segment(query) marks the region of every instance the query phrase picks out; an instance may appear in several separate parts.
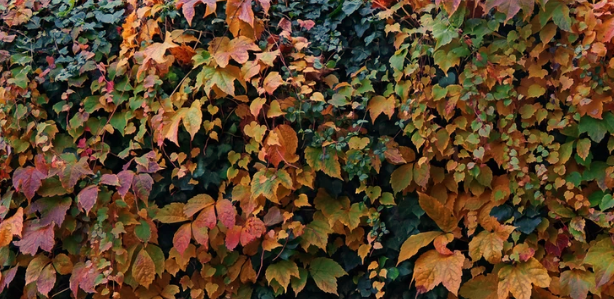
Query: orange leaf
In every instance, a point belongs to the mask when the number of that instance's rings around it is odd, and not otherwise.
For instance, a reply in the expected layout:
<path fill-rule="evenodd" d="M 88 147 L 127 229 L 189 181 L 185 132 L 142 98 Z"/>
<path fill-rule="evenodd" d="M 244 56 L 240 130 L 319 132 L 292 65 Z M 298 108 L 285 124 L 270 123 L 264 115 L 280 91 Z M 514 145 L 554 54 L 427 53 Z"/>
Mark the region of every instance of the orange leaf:
<path fill-rule="evenodd" d="M 191 237 L 191 225 L 190 223 L 186 223 L 181 226 L 175 233 L 173 240 L 173 244 L 176 250 L 177 250 L 182 256 L 185 251 L 190 243 Z"/>
<path fill-rule="evenodd" d="M 498 289 L 498 296 L 500 299 L 507 298 L 510 292 L 515 298 L 522 299 L 527 299 L 531 298 L 532 285 L 544 288 L 549 287 L 551 279 L 546 269 L 539 261 L 534 258 L 530 258 L 527 262 L 520 262 L 514 265 L 506 265 L 501 268 L 498 273 L 499 278 Z"/>
<path fill-rule="evenodd" d="M 437 199 L 423 193 L 418 192 L 419 198 L 419 204 L 429 217 L 436 222 L 439 227 L 445 232 L 453 232 L 457 227 L 458 219 L 454 216 L 452 211 L 445 206 L 440 203 Z"/>
<path fill-rule="evenodd" d="M 216 209 L 218 218 L 226 228 L 231 228 L 235 226 L 236 211 L 234 207 L 231 202 L 227 199 L 220 199 L 216 204 Z"/>
<path fill-rule="evenodd" d="M 425 246 L 429 245 L 434 239 L 443 234 L 440 232 L 433 231 L 435 232 L 425 232 L 413 235 L 408 238 L 402 245 L 400 251 L 398 260 L 397 265 L 406 260 L 414 256 L 419 250 Z"/>
<path fill-rule="evenodd" d="M 231 40 L 227 37 L 217 37 L 212 40 L 209 46 L 209 51 L 219 66 L 224 68 L 228 65 L 230 58 L 232 58 L 239 63 L 243 64 L 247 62 L 249 58 L 249 51 L 259 51 L 260 49 L 252 40 L 244 36 L 240 36 Z"/>
<path fill-rule="evenodd" d="M 449 291 L 457 296 L 462 278 L 462 268 L 465 258 L 465 256 L 458 250 L 451 255 L 443 255 L 435 250 L 430 250 L 419 257 L 416 261 L 414 269 L 414 278 L 419 292 L 424 293 L 429 291 L 439 284 L 443 284 Z"/>
<path fill-rule="evenodd" d="M 178 0 L 176 4 L 177 9 L 182 8 L 182 11 L 189 25 L 191 26 L 192 20 L 195 14 L 194 7 L 197 3 L 202 3 L 207 5 L 206 11 L 204 17 L 216 12 L 216 4 L 217 0 Z"/>
<path fill-rule="evenodd" d="M 155 265 L 152 259 L 146 250 L 142 249 L 137 256 L 132 267 L 132 275 L 137 283 L 138 283 L 146 288 L 154 281 L 155 277 Z"/>

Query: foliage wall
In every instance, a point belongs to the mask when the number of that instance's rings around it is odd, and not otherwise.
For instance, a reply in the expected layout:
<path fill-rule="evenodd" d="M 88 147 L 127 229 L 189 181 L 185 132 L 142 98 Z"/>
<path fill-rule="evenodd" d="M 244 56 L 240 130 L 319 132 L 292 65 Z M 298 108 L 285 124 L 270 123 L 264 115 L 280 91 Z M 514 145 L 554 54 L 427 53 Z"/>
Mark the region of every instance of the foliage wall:
<path fill-rule="evenodd" d="M 614 298 L 613 196 L 614 180 L 614 120 L 612 94 L 614 71 L 614 0 L 575 0 L 407 0 L 397 1 L 329 0 L 278 1 L 264 0 L 68 0 L 0 0 L 0 298 L 416 298 Z"/>

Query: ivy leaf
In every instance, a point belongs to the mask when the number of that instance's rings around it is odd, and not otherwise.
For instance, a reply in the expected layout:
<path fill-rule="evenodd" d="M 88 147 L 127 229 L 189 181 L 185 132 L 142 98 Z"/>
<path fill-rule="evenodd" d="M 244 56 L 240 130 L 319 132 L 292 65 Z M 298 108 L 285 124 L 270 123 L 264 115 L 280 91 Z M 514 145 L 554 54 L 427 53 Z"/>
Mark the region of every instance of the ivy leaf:
<path fill-rule="evenodd" d="M 54 197 L 50 198 L 44 198 L 36 200 L 29 208 L 30 208 L 32 212 L 38 212 L 41 214 L 40 225 L 47 225 L 52 223 L 60 227 L 63 223 L 65 219 L 67 212 L 70 208 L 73 202 L 70 197 L 57 198 L 59 197 Z"/>
<path fill-rule="evenodd" d="M 533 11 L 534 7 L 534 0 L 516 0 L 512 1 L 502 0 L 486 0 L 485 5 L 485 9 L 487 12 L 496 7 L 498 11 L 506 15 L 506 22 L 513 18 L 522 8 L 526 15 L 530 16 Z"/>
<path fill-rule="evenodd" d="M 587 160 L 586 159 L 590 153 L 591 144 L 591 140 L 587 138 L 584 138 L 577 141 L 577 153 L 579 157 L 583 160 Z"/>
<path fill-rule="evenodd" d="M 273 280 L 280 284 L 284 289 L 285 293 L 290 282 L 291 278 L 300 278 L 299 270 L 295 262 L 291 261 L 281 261 L 274 264 L 269 265 L 266 271 L 265 276 L 270 285 Z"/>
<path fill-rule="evenodd" d="M 205 249 L 207 249 L 209 245 L 209 236 L 208 234 L 209 230 L 203 221 L 198 221 L 198 217 L 191 225 L 192 233 L 192 235 L 197 243 L 204 246 Z"/>
<path fill-rule="evenodd" d="M 227 249 L 231 251 L 235 249 L 238 244 L 239 244 L 242 230 L 242 226 L 232 226 L 232 227 L 228 229 L 226 233 L 225 244 L 227 248 Z"/>
<path fill-rule="evenodd" d="M 483 257 L 492 264 L 496 264 L 501 262 L 502 254 L 504 243 L 515 228 L 512 226 L 503 225 L 494 232 L 482 231 L 469 242 L 469 254 L 472 260 L 476 261 Z"/>
<path fill-rule="evenodd" d="M 182 256 L 185 251 L 190 243 L 192 235 L 191 236 L 192 227 L 190 223 L 186 223 L 181 226 L 175 233 L 173 240 L 173 244 L 175 249 L 176 249 Z"/>
<path fill-rule="evenodd" d="M 79 207 L 85 210 L 86 216 L 95 204 L 98 197 L 98 194 L 99 190 L 98 186 L 92 185 L 94 186 L 89 186 L 80 191 L 81 192 L 77 195 L 77 199 Z"/>
<path fill-rule="evenodd" d="M 264 88 L 267 93 L 267 94 L 272 95 L 275 90 L 284 83 L 284 81 L 280 74 L 277 72 L 270 72 L 265 79 L 263 83 L 264 84 Z"/>
<path fill-rule="evenodd" d="M 18 265 L 8 270 L 3 271 L 2 274 L 2 278 L 0 282 L 0 292 L 1 292 L 6 289 L 13 280 L 14 279 L 18 269 Z"/>
<path fill-rule="evenodd" d="M 180 122 L 184 119 L 188 111 L 188 108 L 181 108 L 174 112 L 168 113 L 170 114 L 165 114 L 165 120 L 163 125 L 163 129 L 162 133 L 164 137 L 179 146 L 178 139 L 178 134 L 179 126 Z M 184 124 L 185 127 L 185 121 Z"/>
<path fill-rule="evenodd" d="M 449 44 L 452 40 L 458 38 L 458 33 L 456 29 L 450 26 L 443 22 L 437 22 L 433 25 L 432 30 L 433 36 L 436 42 L 435 50 L 442 46 Z"/>
<path fill-rule="evenodd" d="M 159 43 L 157 42 L 147 46 L 143 52 L 143 54 L 145 57 L 142 64 L 137 73 L 137 76 L 140 76 L 141 72 L 145 70 L 145 66 L 146 66 L 148 62 L 152 60 L 159 64 L 163 64 L 167 62 L 167 60 L 164 56 L 167 50 L 172 48 L 180 46 L 172 42 L 171 32 L 167 30 L 165 38 L 164 43 Z"/>
<path fill-rule="evenodd" d="M 607 128 L 604 121 L 593 118 L 588 116 L 585 116 L 580 119 L 578 126 L 580 133 L 588 133 L 589 137 L 594 141 L 598 143 L 604 138 L 607 132 Z"/>
<path fill-rule="evenodd" d="M 486 275 L 479 275 L 464 283 L 460 290 L 459 294 L 464 298 L 477 299 L 499 299 L 497 292 L 498 288 L 497 286 L 498 280 L 496 275 L 491 273 Z"/>
<path fill-rule="evenodd" d="M 56 271 L 54 268 L 53 264 L 48 264 L 42 271 L 39 276 L 36 284 L 37 286 L 38 292 L 45 296 L 45 297 L 49 297 L 49 293 L 53 288 L 55 284 L 56 280 Z"/>
<path fill-rule="evenodd" d="M 299 156 L 295 153 L 298 147 L 298 138 L 295 131 L 288 125 L 279 125 L 272 130 L 272 134 L 270 134 L 265 143 L 265 149 L 267 153 L 267 159 L 277 168 L 282 161 L 288 164 L 293 163 L 299 160 Z M 269 138 L 274 134 L 277 138 L 278 144 L 269 144 Z"/>
<path fill-rule="evenodd" d="M 237 213 L 232 203 L 227 199 L 219 199 L 216 204 L 216 209 L 218 218 L 223 225 L 227 228 L 233 228 L 235 225 L 235 220 Z"/>
<path fill-rule="evenodd" d="M 254 26 L 254 14 L 252 8 L 252 0 L 229 0 L 226 4 L 226 14 L 228 18 L 237 18 L 247 23 L 252 27 Z M 226 22 L 231 23 L 231 20 Z"/>
<path fill-rule="evenodd" d="M 409 186 L 412 180 L 413 174 L 413 167 L 414 167 L 413 163 L 408 163 L 394 170 L 391 176 L 390 180 L 391 186 L 394 192 L 397 193 L 401 191 Z"/>
<path fill-rule="evenodd" d="M 78 289 L 80 288 L 88 293 L 96 293 L 95 286 L 106 281 L 103 279 L 99 279 L 99 274 L 96 270 L 94 264 L 90 262 L 90 263 L 85 264 L 82 262 L 78 262 L 74 267 L 72 272 L 70 276 L 70 288 L 73 292 L 74 297 L 78 299 Z"/>
<path fill-rule="evenodd" d="M 442 204 L 435 198 L 420 192 L 418 192 L 419 198 L 419 204 L 420 206 L 432 220 L 434 220 L 441 229 L 445 232 L 452 232 L 458 228 L 457 225 L 458 221 L 454 215 L 452 211 Z"/>
<path fill-rule="evenodd" d="M 132 185 L 132 189 L 133 189 L 136 196 L 140 199 L 146 203 L 148 202 L 150 193 L 152 189 L 154 183 L 152 178 L 149 174 L 145 173 L 140 173 L 142 174 L 135 175 L 133 179 Z"/>
<path fill-rule="evenodd" d="M 308 147 L 305 151 L 305 158 L 309 166 L 310 166 L 316 171 L 322 171 L 329 176 L 341 179 L 341 167 L 339 163 L 339 159 L 336 151 L 328 148 L 327 147 L 325 152 L 322 148 L 316 148 Z"/>
<path fill-rule="evenodd" d="M 418 289 L 420 293 L 428 292 L 441 283 L 452 293 L 457 296 L 462 278 L 462 266 L 466 257 L 461 252 L 457 250 L 451 255 L 444 255 L 434 250 L 430 250 L 421 255 L 416 261 L 414 269 L 414 278 Z"/>
<path fill-rule="evenodd" d="M 337 295 L 337 278 L 341 277 L 347 274 L 339 264 L 333 260 L 328 258 L 317 258 L 312 260 L 309 266 L 309 272 L 317 286 L 323 291 L 329 293 Z"/>
<path fill-rule="evenodd" d="M 237 80 L 241 83 L 242 79 L 241 70 L 235 66 L 230 65 L 224 68 L 216 67 L 212 67 L 208 66 L 204 67 L 197 77 L 197 87 L 204 85 L 205 94 L 209 95 L 214 86 L 218 88 L 223 92 L 229 95 L 235 95 L 234 81 Z"/>
<path fill-rule="evenodd" d="M 195 14 L 194 6 L 199 3 L 206 4 L 206 11 L 204 17 L 206 17 L 214 13 L 215 13 L 217 5 L 216 4 L 217 0 L 177 0 L 176 6 L 178 9 L 181 8 L 184 16 L 188 22 L 191 27 L 192 20 Z"/>
<path fill-rule="evenodd" d="M 50 263 L 50 261 L 48 257 L 42 254 L 40 254 L 30 261 L 26 269 L 25 278 L 25 283 L 26 285 L 31 283 L 37 281 L 43 269 L 46 265 Z"/>
<path fill-rule="evenodd" d="M 199 130 L 201 126 L 202 122 L 202 117 L 201 104 L 199 100 L 195 100 L 192 104 L 190 108 L 188 108 L 184 117 L 183 118 L 183 124 L 190 135 L 192 141 L 195 135 Z"/>
<path fill-rule="evenodd" d="M 589 264 L 593 267 L 593 271 L 596 277 L 596 286 L 599 287 L 609 282 L 614 275 L 614 244 L 610 238 L 604 238 L 590 246 L 584 259 L 584 263 Z"/>
<path fill-rule="evenodd" d="M 225 68 L 228 64 L 231 57 L 237 62 L 244 65 L 249 59 L 249 51 L 260 51 L 260 49 L 254 42 L 254 41 L 244 36 L 240 36 L 231 40 L 227 37 L 217 37 L 212 40 L 209 45 L 209 51 L 217 63 L 221 68 Z"/>
<path fill-rule="evenodd" d="M 388 116 L 389 121 L 394 114 L 395 110 L 395 98 L 392 96 L 386 98 L 382 96 L 378 95 L 373 97 L 369 101 L 367 108 L 369 110 L 372 123 L 374 123 L 378 116 L 383 113 Z"/>
<path fill-rule="evenodd" d="M 59 173 L 60 180 L 64 188 L 68 190 L 72 190 L 78 181 L 78 180 L 83 178 L 88 175 L 94 175 L 87 162 L 87 158 L 82 158 L 77 162 L 73 162 L 67 165 L 64 170 Z"/>
<path fill-rule="evenodd" d="M 252 181 L 251 192 L 254 199 L 261 195 L 274 202 L 278 203 L 277 194 L 277 190 L 280 184 L 291 190 L 292 188 L 292 179 L 286 170 L 282 169 L 278 170 L 270 169 L 263 168 L 254 175 Z"/>
<path fill-rule="evenodd" d="M 316 246 L 326 251 L 326 246 L 328 243 L 328 237 L 333 231 L 329 225 L 326 221 L 318 220 L 314 220 L 305 226 L 303 235 L 301 235 L 301 246 L 306 250 L 312 245 Z"/>
<path fill-rule="evenodd" d="M 290 282 L 296 296 L 297 295 L 302 291 L 305 286 L 307 282 L 308 276 L 308 272 L 306 269 L 300 268 L 298 269 L 299 273 L 299 277 L 291 277 Z"/>
<path fill-rule="evenodd" d="M 547 288 L 550 284 L 551 279 L 546 268 L 537 260 L 535 258 L 531 258 L 525 262 L 520 262 L 514 265 L 506 265 L 501 268 L 498 273 L 499 278 L 498 289 L 499 298 L 506 298 L 510 292 L 515 298 L 522 299 L 527 299 L 531 298 L 532 285 L 544 288 Z"/>
<path fill-rule="evenodd" d="M 16 169 L 13 175 L 12 179 L 14 188 L 18 191 L 23 193 L 29 201 L 33 198 L 36 192 L 42 185 L 42 181 L 46 176 L 36 168 L 31 166 L 25 168 L 21 168 Z"/>
<path fill-rule="evenodd" d="M 20 247 L 20 251 L 25 254 L 29 254 L 34 256 L 38 250 L 40 248 L 50 253 L 55 244 L 54 237 L 54 226 L 50 224 L 44 226 L 40 225 L 39 220 L 31 220 L 25 225 L 25 229 L 23 234 L 23 238 L 19 241 L 15 241 L 14 244 Z"/>
<path fill-rule="evenodd" d="M 442 232 L 438 232 L 428 232 L 420 233 L 410 236 L 401 246 L 397 264 L 398 265 L 402 262 L 409 259 L 415 255 L 420 249 L 428 245 L 437 237 L 443 234 Z"/>
<path fill-rule="evenodd" d="M 560 278 L 561 291 L 561 295 L 569 296 L 574 299 L 581 298 L 587 298 L 589 290 L 593 290 L 596 286 L 595 279 L 595 274 L 591 272 L 578 269 L 573 269 L 561 273 Z"/>
<path fill-rule="evenodd" d="M 203 226 L 212 229 L 216 226 L 217 222 L 217 220 L 215 212 L 215 207 L 216 206 L 212 205 L 207 207 L 197 216 L 193 223 L 198 223 L 199 227 Z"/>
<path fill-rule="evenodd" d="M 132 275 L 137 283 L 147 288 L 154 281 L 155 277 L 155 265 L 152 259 L 146 250 L 140 250 L 132 266 Z"/>
<path fill-rule="evenodd" d="M 242 246 L 245 246 L 252 242 L 256 239 L 261 237 L 266 232 L 266 228 L 263 222 L 259 218 L 255 217 L 251 217 L 247 219 L 247 220 L 242 229 L 240 237 L 240 242 Z"/>
<path fill-rule="evenodd" d="M 120 181 L 119 183 L 119 178 L 117 175 L 113 174 L 103 174 L 100 180 L 100 183 L 103 184 L 113 186 L 121 186 Z"/>
<path fill-rule="evenodd" d="M 117 176 L 119 180 L 120 184 L 120 185 L 117 189 L 122 198 L 124 198 L 127 194 L 133 181 L 134 177 L 134 172 L 126 170 L 119 172 Z"/>
<path fill-rule="evenodd" d="M 183 212 L 184 208 L 184 204 L 180 203 L 171 203 L 158 210 L 157 215 L 153 218 L 163 223 L 176 223 L 185 221 L 189 220 Z"/>
<path fill-rule="evenodd" d="M 191 217 L 198 212 L 206 208 L 215 204 L 215 202 L 213 198 L 207 194 L 198 194 L 190 199 L 185 205 L 183 209 L 183 213 L 188 217 Z"/>

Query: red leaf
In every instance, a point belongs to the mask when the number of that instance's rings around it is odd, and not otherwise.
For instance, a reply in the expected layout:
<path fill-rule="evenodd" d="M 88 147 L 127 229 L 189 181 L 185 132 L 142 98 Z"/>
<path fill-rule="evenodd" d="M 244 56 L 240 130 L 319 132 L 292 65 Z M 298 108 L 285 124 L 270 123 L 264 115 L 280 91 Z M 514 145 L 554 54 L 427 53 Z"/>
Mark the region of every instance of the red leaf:
<path fill-rule="evenodd" d="M 198 226 L 201 227 L 206 227 L 210 229 L 214 228 L 217 222 L 216 216 L 215 213 L 215 208 L 213 205 L 208 207 L 201 211 L 201 212 L 195 220 L 194 223 L 199 223 Z"/>
<path fill-rule="evenodd" d="M 135 194 L 138 198 L 145 202 L 148 202 L 149 196 L 153 186 L 153 180 L 150 175 L 145 173 L 140 174 L 135 176 L 132 183 L 132 187 Z"/>
<path fill-rule="evenodd" d="M 237 18 L 247 23 L 253 27 L 254 25 L 254 14 L 252 8 L 252 0 L 229 0 L 226 5 L 226 14 L 228 20 L 232 20 L 232 18 Z M 232 21 L 228 21 L 229 24 Z"/>
<path fill-rule="evenodd" d="M 264 234 L 266 230 L 264 223 L 260 219 L 255 217 L 252 217 L 247 220 L 241 232 L 240 240 L 242 245 L 244 246 L 250 243 Z"/>
<path fill-rule="evenodd" d="M 190 243 L 191 237 L 191 224 L 189 223 L 185 223 L 187 224 L 183 224 L 175 234 L 173 240 L 173 244 L 177 251 L 178 251 L 182 256 Z"/>
<path fill-rule="evenodd" d="M 82 262 L 77 263 L 74 267 L 72 273 L 70 277 L 70 288 L 73 292 L 75 298 L 78 298 L 78 289 L 80 288 L 88 293 L 94 293 L 96 292 L 95 288 L 97 280 L 98 274 L 93 264 L 89 261 L 85 264 Z M 106 278 L 102 280 L 97 283 L 102 283 L 106 282 Z"/>
<path fill-rule="evenodd" d="M 103 174 L 100 180 L 101 185 L 102 184 L 114 186 L 121 186 L 118 176 L 114 174 Z"/>
<path fill-rule="evenodd" d="M 226 237 L 225 242 L 227 249 L 231 251 L 235 249 L 238 244 L 240 240 L 242 229 L 242 227 L 238 226 L 234 226 L 226 232 Z"/>
<path fill-rule="evenodd" d="M 119 172 L 117 176 L 118 177 L 120 186 L 117 189 L 119 194 L 124 198 L 128 192 L 133 181 L 134 176 L 134 172 L 128 170 L 124 170 L 124 171 Z"/>
<path fill-rule="evenodd" d="M 235 223 L 236 211 L 231 202 L 227 199 L 222 199 L 217 202 L 216 207 L 218 218 L 222 223 L 222 224 L 228 228 L 234 227 Z"/>
<path fill-rule="evenodd" d="M 201 244 L 202 245 L 207 249 L 208 249 L 208 240 L 209 242 L 208 228 L 201 222 L 194 221 L 191 226 L 192 230 L 192 234 L 197 243 Z"/>
<path fill-rule="evenodd" d="M 308 20 L 304 21 L 302 20 L 298 20 L 299 26 L 304 29 L 308 31 L 315 26 L 315 22 L 312 20 Z"/>
<path fill-rule="evenodd" d="M 40 221 L 40 225 L 44 226 L 53 223 L 59 227 L 64 221 L 67 212 L 70 208 L 72 204 L 72 200 L 68 197 L 65 197 L 59 200 L 56 196 L 52 198 L 46 198 L 38 199 L 28 207 L 28 213 L 38 212 L 42 215 Z"/>
<path fill-rule="evenodd" d="M 59 174 L 60 180 L 64 188 L 71 191 L 78 181 L 80 179 L 88 175 L 92 175 L 94 174 L 87 163 L 87 158 L 81 158 L 78 162 L 67 165 Z"/>
<path fill-rule="evenodd" d="M 185 18 L 190 26 L 193 18 L 195 14 L 194 7 L 197 3 L 202 3 L 207 5 L 206 11 L 204 17 L 216 12 L 216 0 L 178 0 L 176 6 L 177 8 L 181 8 Z"/>
<path fill-rule="evenodd" d="M 40 274 L 36 283 L 39 293 L 43 294 L 45 297 L 49 297 L 48 294 L 53 288 L 55 284 L 56 280 L 56 272 L 53 266 L 53 264 L 49 264 L 44 268 Z"/>
<path fill-rule="evenodd" d="M 39 248 L 40 248 L 50 253 L 53 248 L 55 243 L 54 238 L 54 226 L 50 224 L 45 226 L 40 225 L 39 220 L 33 220 L 26 223 L 24 234 L 23 238 L 19 241 L 12 242 L 16 245 L 20 247 L 20 251 L 25 254 L 35 255 Z"/>
<path fill-rule="evenodd" d="M 7 288 L 14 278 L 17 272 L 18 268 L 18 266 L 16 266 L 12 268 L 3 272 L 2 273 L 2 278 L 0 282 L 0 293 L 6 288 Z"/>
<path fill-rule="evenodd" d="M 99 190 L 98 186 L 89 186 L 80 191 L 80 192 L 77 197 L 79 207 L 84 209 L 87 215 L 91 209 L 92 209 L 95 204 L 98 197 L 98 194 Z"/>
<path fill-rule="evenodd" d="M 23 193 L 29 201 L 33 198 L 36 192 L 42 185 L 42 180 L 47 177 L 36 168 L 30 166 L 26 168 L 19 168 L 14 172 L 13 177 L 13 185 L 16 190 Z"/>

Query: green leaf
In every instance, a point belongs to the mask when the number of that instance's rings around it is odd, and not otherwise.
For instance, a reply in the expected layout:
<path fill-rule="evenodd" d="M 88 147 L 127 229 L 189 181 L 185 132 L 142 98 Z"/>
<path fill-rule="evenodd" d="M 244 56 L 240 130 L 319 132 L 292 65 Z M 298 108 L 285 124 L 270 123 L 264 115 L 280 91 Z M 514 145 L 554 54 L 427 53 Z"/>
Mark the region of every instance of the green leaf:
<path fill-rule="evenodd" d="M 584 263 L 592 265 L 596 278 L 596 286 L 599 287 L 609 282 L 614 275 L 614 244 L 610 238 L 605 238 L 591 245 L 584 259 Z"/>
<path fill-rule="evenodd" d="M 578 126 L 580 133 L 588 133 L 589 137 L 594 141 L 598 143 L 602 140 L 607 132 L 607 128 L 605 123 L 603 120 L 599 120 L 588 116 L 581 117 L 581 119 Z"/>
<path fill-rule="evenodd" d="M 327 258 L 315 258 L 310 264 L 309 271 L 317 286 L 323 291 L 328 293 L 337 294 L 337 278 L 343 276 L 347 274 L 339 264 L 331 259 Z"/>
<path fill-rule="evenodd" d="M 396 169 L 391 175 L 390 181 L 392 189 L 396 193 L 404 189 L 409 186 L 412 180 L 413 176 L 413 163 L 408 163 Z"/>
<path fill-rule="evenodd" d="M 287 287 L 290 283 L 291 277 L 300 278 L 299 270 L 295 262 L 291 261 L 281 261 L 274 264 L 269 265 L 266 271 L 265 275 L 268 282 L 270 283 L 274 280 L 281 285 L 284 289 L 284 291 L 287 291 Z"/>
<path fill-rule="evenodd" d="M 610 194 L 605 194 L 602 199 L 599 205 L 600 210 L 603 211 L 604 211 L 613 207 L 614 207 L 614 199 L 612 195 Z"/>

